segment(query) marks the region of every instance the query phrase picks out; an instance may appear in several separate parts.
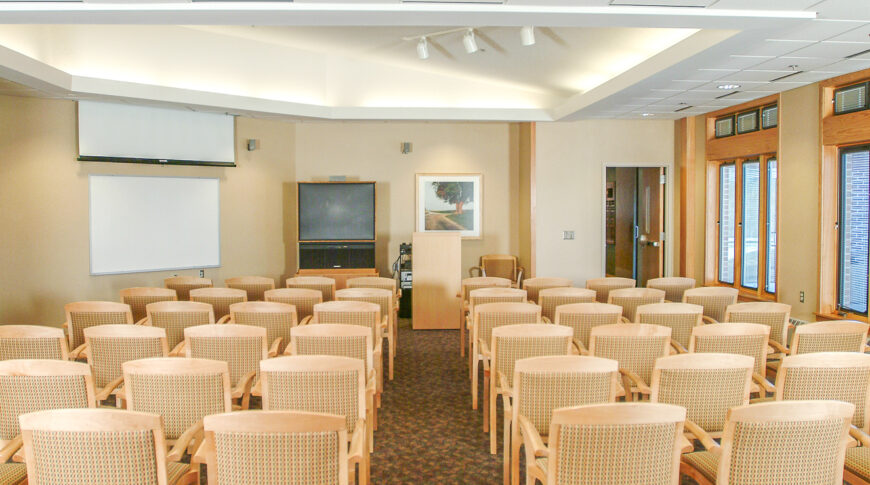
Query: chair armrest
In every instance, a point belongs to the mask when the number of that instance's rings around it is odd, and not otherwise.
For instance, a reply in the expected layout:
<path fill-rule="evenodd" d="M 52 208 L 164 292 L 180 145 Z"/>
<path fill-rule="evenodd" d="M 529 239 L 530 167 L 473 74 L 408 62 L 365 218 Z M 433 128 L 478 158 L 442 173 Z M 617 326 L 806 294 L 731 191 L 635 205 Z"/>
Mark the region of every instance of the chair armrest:
<path fill-rule="evenodd" d="M 542 316 L 542 322 L 549 324 L 553 324 L 552 323 L 548 317 L 544 316 Z"/>
<path fill-rule="evenodd" d="M 623 316 L 620 316 L 619 322 L 628 324 L 632 323 L 629 319 Z"/>
<path fill-rule="evenodd" d="M 523 443 L 527 448 L 530 453 L 537 457 L 547 457 L 550 451 L 546 448 L 540 435 L 530 421 L 524 415 L 519 415 L 518 419 L 523 438 Z"/>
<path fill-rule="evenodd" d="M 679 443 L 681 449 L 681 453 L 689 453 L 694 451 L 694 446 L 688 439 L 685 434 L 681 434 L 677 439 Z"/>
<path fill-rule="evenodd" d="M 719 323 L 718 321 L 708 316 L 704 315 L 702 317 L 702 321 L 707 324 L 714 324 Z"/>
<path fill-rule="evenodd" d="M 22 446 L 23 442 L 22 436 L 19 434 L 7 443 L 0 451 L 0 463 L 4 463 L 10 460 Z"/>
<path fill-rule="evenodd" d="M 166 457 L 167 462 L 176 462 L 181 461 L 191 441 L 201 435 L 203 431 L 203 421 L 199 420 L 183 432 L 176 440 L 172 448 L 168 453 Z"/>
<path fill-rule="evenodd" d="M 864 431 L 853 424 L 849 428 L 849 435 L 855 439 L 859 442 L 861 446 L 870 447 L 870 436 Z"/>
<path fill-rule="evenodd" d="M 365 419 L 358 419 L 355 428 L 351 437 L 348 454 L 348 460 L 363 460 L 365 456 L 366 442 L 366 434 L 365 432 L 366 428 Z"/>
<path fill-rule="evenodd" d="M 689 419 L 685 419 L 684 428 L 698 439 L 707 451 L 719 453 L 720 449 L 720 445 L 715 442 L 706 431 Z"/>
<path fill-rule="evenodd" d="M 481 339 L 478 340 L 479 344 L 479 348 L 481 355 L 485 356 L 485 357 L 489 358 L 491 357 L 491 353 L 486 342 Z"/>
<path fill-rule="evenodd" d="M 140 321 L 135 322 L 135 325 L 143 325 L 150 326 L 150 319 L 146 316 L 139 320 Z"/>
<path fill-rule="evenodd" d="M 231 320 L 231 315 L 229 314 L 227 315 L 225 315 L 219 319 L 216 323 L 216 324 L 220 324 L 229 323 Z"/>
<path fill-rule="evenodd" d="M 269 349 L 267 354 L 269 358 L 276 357 L 278 354 L 278 350 L 280 347 L 281 342 L 282 344 L 283 338 L 281 337 L 277 337 L 272 343 Z"/>
<path fill-rule="evenodd" d="M 469 277 L 476 277 L 473 273 L 474 270 L 477 270 L 478 274 L 477 275 L 478 277 L 483 275 L 483 269 L 479 266 L 472 266 L 474 267 L 470 267 L 468 271 Z"/>
<path fill-rule="evenodd" d="M 523 267 L 519 266 L 517 268 L 517 274 L 516 281 L 517 287 L 521 287 L 520 286 L 524 278 L 525 269 Z"/>
<path fill-rule="evenodd" d="M 232 391 L 232 398 L 242 398 L 241 406 L 246 411 L 248 408 L 253 381 L 256 376 L 256 371 L 251 371 L 240 379 L 236 386 Z"/>
<path fill-rule="evenodd" d="M 199 478 L 198 474 L 196 470 L 189 470 L 177 481 L 172 485 L 199 485 Z"/>
<path fill-rule="evenodd" d="M 788 355 L 789 351 L 786 347 L 779 343 L 775 341 L 769 339 L 768 344 L 768 345 L 773 348 L 776 352 L 779 352 Z"/>
<path fill-rule="evenodd" d="M 169 356 L 172 357 L 176 357 L 181 356 L 184 354 L 186 343 L 187 342 L 183 340 L 180 342 L 170 351 Z"/>
<path fill-rule="evenodd" d="M 96 397 L 96 401 L 102 401 L 106 399 L 125 381 L 123 375 L 112 381 L 108 384 L 101 390 L 97 392 Z"/>
<path fill-rule="evenodd" d="M 775 392 L 776 388 L 768 381 L 767 381 L 765 377 L 755 372 L 753 372 L 752 376 L 752 380 L 756 382 L 765 392 Z"/>
<path fill-rule="evenodd" d="M 649 386 L 647 385 L 639 375 L 629 370 L 623 368 L 619 368 L 619 372 L 623 377 L 623 381 L 626 382 L 626 397 L 628 397 L 630 393 L 630 388 L 625 380 L 626 378 L 633 382 L 637 388 L 639 392 L 645 394 L 649 394 L 650 392 Z"/>
<path fill-rule="evenodd" d="M 509 384 L 505 375 L 501 372 L 497 372 L 497 376 L 498 384 L 504 391 L 504 393 L 509 395 L 512 394 L 512 389 Z"/>
<path fill-rule="evenodd" d="M 87 350 L 87 343 L 83 343 L 74 349 L 70 351 L 69 356 L 70 360 L 76 360 L 87 355 L 85 353 Z"/>
<path fill-rule="evenodd" d="M 670 339 L 670 344 L 673 349 L 678 353 L 688 353 L 688 350 L 678 342 L 673 339 Z"/>
<path fill-rule="evenodd" d="M 572 342 L 573 346 L 577 349 L 580 355 L 589 355 L 589 352 L 584 345 L 584 344 L 577 339 L 576 338 L 572 338 Z"/>
<path fill-rule="evenodd" d="M 191 464 L 203 464 L 207 463 L 209 456 L 213 456 L 215 453 L 214 441 L 209 439 L 205 437 L 202 444 L 198 448 L 191 457 Z"/>
<path fill-rule="evenodd" d="M 298 323 L 298 326 L 301 326 L 309 324 L 311 321 L 313 316 L 311 315 L 309 315 L 305 317 Z"/>
<path fill-rule="evenodd" d="M 383 316 L 380 326 L 381 326 L 381 329 L 388 329 L 389 327 L 389 315 L 384 315 L 386 316 Z"/>

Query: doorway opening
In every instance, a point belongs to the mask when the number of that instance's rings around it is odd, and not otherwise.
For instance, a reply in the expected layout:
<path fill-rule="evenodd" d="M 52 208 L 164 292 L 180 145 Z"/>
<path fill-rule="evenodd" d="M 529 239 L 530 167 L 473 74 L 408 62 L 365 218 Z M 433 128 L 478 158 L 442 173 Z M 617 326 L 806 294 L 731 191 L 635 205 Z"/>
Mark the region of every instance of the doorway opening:
<path fill-rule="evenodd" d="M 605 272 L 607 276 L 627 277 L 637 280 L 637 287 L 644 287 L 649 279 L 661 277 L 665 266 L 665 206 L 666 176 L 665 167 L 606 167 L 605 207 L 605 244 L 606 252 Z"/>

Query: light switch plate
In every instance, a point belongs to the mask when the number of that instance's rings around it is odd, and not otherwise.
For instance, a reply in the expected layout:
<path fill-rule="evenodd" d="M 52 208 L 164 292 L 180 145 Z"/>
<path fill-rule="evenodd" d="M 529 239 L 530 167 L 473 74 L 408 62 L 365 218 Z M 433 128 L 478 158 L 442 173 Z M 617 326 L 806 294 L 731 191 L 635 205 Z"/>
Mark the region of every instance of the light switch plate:
<path fill-rule="evenodd" d="M 563 240 L 574 240 L 575 238 L 575 231 L 571 230 L 573 231 L 564 231 L 562 232 L 562 236 Z"/>

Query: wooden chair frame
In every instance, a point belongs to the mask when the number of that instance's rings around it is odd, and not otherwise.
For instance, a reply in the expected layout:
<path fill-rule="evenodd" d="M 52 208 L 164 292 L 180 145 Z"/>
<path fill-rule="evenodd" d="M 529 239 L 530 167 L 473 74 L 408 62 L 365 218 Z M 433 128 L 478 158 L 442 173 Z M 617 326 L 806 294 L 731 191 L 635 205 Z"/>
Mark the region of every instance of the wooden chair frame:
<path fill-rule="evenodd" d="M 774 335 L 772 330 L 769 342 L 769 345 L 777 351 L 785 355 L 789 353 L 788 346 L 788 335 L 789 329 L 794 326 L 790 322 L 791 305 L 782 303 L 768 302 L 748 302 L 744 303 L 737 303 L 727 306 L 725 314 L 725 322 L 739 322 L 739 320 L 732 320 L 732 313 L 739 312 L 772 313 L 783 313 L 783 321 L 782 330 L 780 335 Z"/>
<path fill-rule="evenodd" d="M 272 278 L 260 276 L 242 276 L 236 277 L 226 278 L 224 283 L 227 288 L 235 288 L 239 286 L 249 286 L 254 285 L 258 287 L 262 287 L 264 292 L 275 288 L 275 280 Z M 264 301 L 251 298 L 252 292 L 243 288 L 237 288 L 242 289 L 247 292 L 247 301 Z M 260 293 L 259 288 L 253 292 L 256 293 Z"/>
<path fill-rule="evenodd" d="M 592 278 L 587 280 L 585 286 L 588 289 L 596 291 L 596 300 L 600 303 L 608 303 L 609 299 L 609 292 L 616 289 L 631 288 L 635 288 L 637 284 L 636 280 L 630 278 L 614 277 L 606 277 L 602 278 Z"/>
<path fill-rule="evenodd" d="M 208 314 L 208 324 L 215 324 L 215 318 L 213 308 L 211 304 L 192 301 L 166 301 L 153 303 L 146 305 L 146 312 L 147 316 L 142 325 L 157 327 L 153 323 L 153 314 L 163 312 L 169 313 L 174 312 L 183 313 L 200 312 Z M 172 356 L 182 356 L 184 352 L 184 338 L 171 349 L 169 355 Z"/>
<path fill-rule="evenodd" d="M 723 307 L 721 321 L 725 322 L 725 311 L 728 305 L 737 303 L 738 293 L 737 288 L 712 286 L 710 287 L 697 287 L 684 291 L 682 302 L 698 304 L 704 307 L 704 322 L 710 324 L 719 323 L 721 322 L 709 314 L 714 312 L 703 302 L 691 302 L 688 300 L 694 298 L 717 297 L 730 298 L 730 303 Z"/>
<path fill-rule="evenodd" d="M 468 294 L 468 308 L 466 320 L 460 323 L 460 327 L 465 326 L 469 337 L 468 341 L 469 363 L 469 368 L 472 362 L 471 353 L 473 343 L 472 336 L 473 319 L 474 307 L 479 304 L 479 300 L 484 299 L 490 304 L 494 298 L 499 302 L 517 302 L 528 303 L 526 290 L 508 287 L 493 286 L 493 287 L 480 288 L 470 290 Z M 462 340 L 464 334 L 460 332 L 460 340 Z"/>
<path fill-rule="evenodd" d="M 607 303 L 618 305 L 623 307 L 623 317 L 626 323 L 630 323 L 635 321 L 636 312 L 636 308 L 643 305 L 659 303 L 664 303 L 665 291 L 651 288 L 622 288 L 609 291 Z M 617 302 L 623 298 L 634 299 L 642 299 L 646 301 L 637 305 L 633 308 L 627 307 Z"/>
<path fill-rule="evenodd" d="M 569 288 L 573 286 L 573 280 L 568 278 L 552 277 L 535 277 L 533 278 L 528 278 L 523 280 L 522 285 L 522 289 L 526 289 L 528 301 L 534 303 L 539 304 L 538 295 L 541 290 L 556 288 Z"/>
<path fill-rule="evenodd" d="M 59 344 L 60 360 L 68 360 L 70 352 L 68 343 L 69 341 L 62 328 L 52 327 L 37 325 L 0 325 L 0 339 L 57 339 Z"/>
<path fill-rule="evenodd" d="M 176 276 L 174 277 L 169 277 L 164 279 L 164 286 L 167 288 L 176 290 L 179 301 L 189 301 L 189 292 L 194 289 L 214 287 L 211 279 L 191 276 Z"/>
<path fill-rule="evenodd" d="M 596 301 L 596 291 L 584 288 L 568 287 L 551 287 L 542 289 L 538 293 L 536 303 L 542 307 L 542 318 L 546 322 L 555 322 L 555 318 L 556 310 L 558 306 L 580 303 L 592 303 Z M 549 313 L 546 303 L 550 298 L 555 299 L 569 300 L 571 302 L 554 305 Z"/>
<path fill-rule="evenodd" d="M 283 303 L 260 301 L 247 301 L 230 305 L 230 314 L 229 319 L 224 323 L 238 323 L 236 319 L 236 313 L 258 313 L 266 314 L 275 313 L 292 315 L 292 320 L 291 329 L 297 326 L 297 316 L 295 306 Z M 268 354 L 269 358 L 279 355 L 283 350 L 282 346 L 290 343 L 284 342 L 282 337 L 278 337 L 269 343 L 269 349 Z M 260 326 L 260 325 L 249 323 L 243 325 Z"/>
<path fill-rule="evenodd" d="M 642 324 L 614 324 L 597 326 L 590 331 L 590 345 L 589 352 L 590 356 L 602 357 L 596 354 L 596 339 L 603 336 L 610 337 L 644 337 L 655 338 L 666 337 L 662 347 L 661 358 L 669 355 L 672 328 L 658 325 Z M 638 374 L 624 367 L 620 361 L 619 371 L 621 378 L 626 401 L 633 401 L 633 393 L 650 395 L 651 391 L 649 384 L 642 379 Z"/>
<path fill-rule="evenodd" d="M 513 255 L 505 254 L 488 254 L 480 256 L 479 266 L 474 266 L 468 269 L 469 277 L 475 277 L 474 272 L 476 269 L 479 277 L 488 277 L 486 269 L 490 261 L 496 262 L 510 260 L 512 264 L 512 275 L 509 279 L 512 287 L 516 288 L 520 287 L 523 279 L 524 272 L 524 268 L 519 265 L 518 257 Z M 492 277 L 499 277 L 493 274 Z"/>
<path fill-rule="evenodd" d="M 323 302 L 323 295 L 321 291 L 304 288 L 278 288 L 266 291 L 264 294 L 265 301 L 292 304 L 288 302 L 290 298 L 298 297 L 302 299 L 311 297 L 312 301 L 311 307 L 312 307 L 311 313 L 303 316 L 298 305 L 294 305 L 296 308 L 298 323 L 299 326 L 308 324 L 313 315 L 313 306 Z"/>
<path fill-rule="evenodd" d="M 381 316 L 386 316 L 388 325 L 384 336 L 387 340 L 389 354 L 388 363 L 388 374 L 389 380 L 393 380 L 394 376 L 394 363 L 397 346 L 395 337 L 397 334 L 397 313 L 395 310 L 395 306 L 388 305 L 387 312 L 381 305 Z M 386 296 L 390 297 L 391 305 L 393 305 L 395 294 L 387 290 L 376 288 L 360 287 L 358 288 L 344 288 L 335 292 L 335 299 L 338 301 L 368 301 L 367 298 L 382 298 Z"/>
<path fill-rule="evenodd" d="M 121 302 L 130 305 L 134 320 L 136 324 L 143 324 L 147 317 L 147 304 L 142 310 L 143 317 L 137 319 L 135 313 L 133 305 L 127 301 L 127 297 L 144 297 L 159 298 L 159 300 L 155 299 L 152 303 L 160 301 L 178 301 L 176 290 L 172 289 L 157 287 L 133 287 L 120 290 L 120 296 Z"/>
<path fill-rule="evenodd" d="M 201 288 L 190 291 L 190 301 L 205 303 L 215 306 L 207 300 L 215 298 L 239 298 L 242 300 L 227 304 L 227 309 L 232 303 L 247 302 L 247 293 L 245 290 L 230 288 Z M 214 311 L 215 318 L 219 320 L 215 323 L 225 323 L 229 318 L 229 309 L 226 314 L 218 316 L 218 312 Z"/>
<path fill-rule="evenodd" d="M 857 352 L 864 353 L 867 349 L 867 338 L 870 331 L 870 325 L 862 322 L 842 320 L 844 321 L 830 321 L 809 323 L 796 326 L 789 352 L 790 355 L 795 355 L 800 353 L 800 340 L 801 336 L 809 334 L 862 334 L 861 345 Z"/>
<path fill-rule="evenodd" d="M 555 318 L 553 323 L 557 325 L 568 325 L 563 322 L 569 314 L 592 315 L 597 315 L 601 314 L 612 315 L 613 321 L 611 324 L 617 324 L 621 322 L 622 316 L 622 307 L 615 305 L 597 302 L 593 302 L 562 305 L 556 308 Z M 577 334 L 578 329 L 574 327 L 574 336 L 572 340 L 576 350 L 581 355 L 589 355 L 588 342 L 583 342 Z"/>
<path fill-rule="evenodd" d="M 716 323 L 699 326 L 694 328 L 690 340 L 689 349 L 689 353 L 696 353 L 696 341 L 698 337 L 723 337 L 721 338 L 748 336 L 764 336 L 764 348 L 768 349 L 770 327 L 762 324 L 746 323 L 734 323 Z M 769 382 L 763 374 L 755 371 L 756 368 L 763 370 L 767 368 L 767 350 L 760 352 L 762 361 L 754 367 L 752 378 L 754 382 L 752 385 L 752 392 L 762 393 L 775 391 L 775 387 Z"/>
<path fill-rule="evenodd" d="M 333 301 L 335 299 L 336 283 L 335 279 L 327 277 L 317 276 L 298 276 L 285 279 L 285 286 L 288 288 L 314 289 L 321 292 L 323 302 Z M 326 290 L 319 289 L 321 285 L 328 285 L 330 288 Z"/>
<path fill-rule="evenodd" d="M 85 329 L 85 339 L 89 349 L 91 338 L 153 339 L 159 339 L 163 357 L 167 357 L 169 353 L 168 344 L 165 330 L 161 328 L 137 325 L 100 325 Z M 118 400 L 117 404 L 119 408 L 125 399 L 124 391 L 122 385 L 124 380 L 123 371 L 119 368 L 119 375 L 102 388 L 97 390 L 96 399 L 98 404 L 107 399 L 110 395 L 115 394 Z M 87 351 L 87 362 L 92 371 L 97 364 L 93 350 Z"/>
<path fill-rule="evenodd" d="M 682 293 L 686 290 L 696 288 L 697 282 L 694 278 L 684 277 L 660 277 L 647 280 L 646 287 L 658 289 L 665 291 L 668 293 L 675 288 L 682 288 L 682 290 L 679 298 L 675 299 L 669 299 L 666 295 L 666 302 L 682 302 Z"/>
<path fill-rule="evenodd" d="M 477 289 L 492 288 L 498 287 L 503 288 L 511 288 L 511 280 L 506 278 L 494 277 L 484 277 L 470 277 L 462 280 L 460 293 L 457 295 L 460 299 L 460 356 L 464 358 L 466 351 L 466 341 L 467 325 L 470 306 L 470 292 Z"/>
<path fill-rule="evenodd" d="M 72 314 L 78 312 L 114 312 L 126 313 L 125 323 L 130 325 L 134 323 L 130 306 L 124 303 L 101 301 L 83 301 L 66 304 L 64 308 L 66 321 L 61 326 L 67 330 L 70 351 L 69 355 L 71 360 L 77 360 L 83 356 L 87 346 L 83 337 L 83 342 L 76 345 L 75 336 L 75 330 L 72 321 Z"/>
<path fill-rule="evenodd" d="M 399 301 L 402 296 L 402 290 L 398 286 L 396 279 L 377 276 L 365 276 L 361 277 L 351 278 L 346 281 L 347 288 L 367 288 L 384 289 L 382 285 L 390 285 L 389 291 L 393 292 L 393 310 L 391 316 L 393 323 L 392 329 L 393 333 L 393 346 L 397 348 L 398 342 L 398 321 Z M 392 379 L 392 371 L 389 379 Z"/>
<path fill-rule="evenodd" d="M 666 315 L 681 314 L 696 314 L 697 317 L 693 327 L 703 326 L 703 306 L 685 303 L 679 303 L 665 302 L 659 303 L 643 305 L 638 306 L 635 311 L 635 323 L 654 323 L 644 321 L 646 315 L 651 315 L 662 314 Z M 672 338 L 671 342 L 676 351 L 682 353 L 688 352 L 689 339 L 685 342 L 680 342 L 676 339 Z M 664 325 L 670 326 L 665 323 Z"/>

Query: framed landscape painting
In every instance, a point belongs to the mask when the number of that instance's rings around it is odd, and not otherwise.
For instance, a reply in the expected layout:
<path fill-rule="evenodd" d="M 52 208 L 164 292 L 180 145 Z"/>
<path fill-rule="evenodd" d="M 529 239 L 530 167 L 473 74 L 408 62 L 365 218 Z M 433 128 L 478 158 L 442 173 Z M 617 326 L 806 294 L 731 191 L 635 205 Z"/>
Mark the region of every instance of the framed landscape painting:
<path fill-rule="evenodd" d="M 459 231 L 464 239 L 480 239 L 482 232 L 482 174 L 416 174 L 416 231 L 421 232 Z"/>

